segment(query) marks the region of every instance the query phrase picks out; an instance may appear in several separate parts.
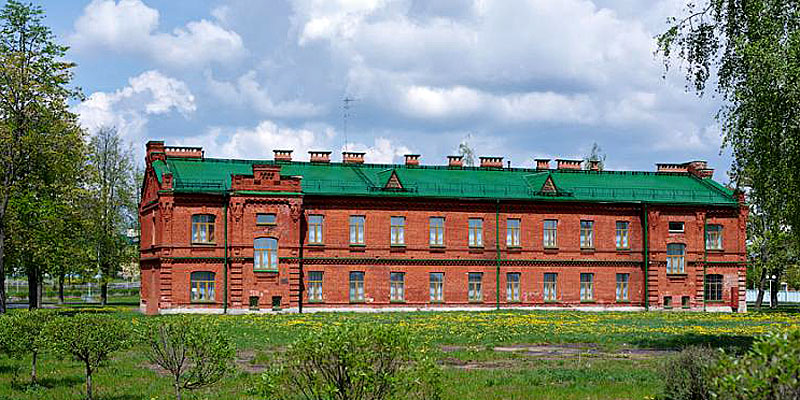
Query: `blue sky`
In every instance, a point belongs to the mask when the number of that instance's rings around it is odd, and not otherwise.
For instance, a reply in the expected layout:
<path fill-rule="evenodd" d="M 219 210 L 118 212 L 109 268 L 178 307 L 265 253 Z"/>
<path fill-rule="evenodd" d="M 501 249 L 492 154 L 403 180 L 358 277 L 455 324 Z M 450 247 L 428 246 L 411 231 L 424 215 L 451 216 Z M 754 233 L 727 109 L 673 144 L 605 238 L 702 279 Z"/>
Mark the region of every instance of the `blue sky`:
<path fill-rule="evenodd" d="M 71 46 L 69 57 L 77 62 L 76 81 L 88 99 L 73 107 L 90 133 L 103 125 L 115 125 L 141 156 L 145 141 L 162 138 L 167 144 L 204 146 L 207 156 L 271 159 L 273 148 L 294 148 L 296 159 L 307 159 L 307 150 L 332 150 L 337 160 L 342 149 L 367 151 L 367 162 L 402 162 L 403 153 L 421 153 L 423 164 L 441 164 L 466 139 L 479 155 L 502 156 L 517 166 L 531 166 L 533 158 L 582 157 L 596 141 L 606 152 L 608 169 L 654 170 L 654 163 L 707 159 L 716 170 L 715 179 L 725 181 L 730 157 L 720 153 L 721 138 L 714 117 L 718 102 L 686 92 L 682 76 L 676 70 L 663 78 L 662 62 L 654 53 L 654 37 L 663 30 L 668 16 L 680 14 L 684 0 L 490 0 L 397 1 L 385 0 L 189 1 L 96 0 L 83 2 L 44 1 L 47 21 L 62 42 Z M 346 137 L 343 131 L 342 98 L 355 97 Z"/>

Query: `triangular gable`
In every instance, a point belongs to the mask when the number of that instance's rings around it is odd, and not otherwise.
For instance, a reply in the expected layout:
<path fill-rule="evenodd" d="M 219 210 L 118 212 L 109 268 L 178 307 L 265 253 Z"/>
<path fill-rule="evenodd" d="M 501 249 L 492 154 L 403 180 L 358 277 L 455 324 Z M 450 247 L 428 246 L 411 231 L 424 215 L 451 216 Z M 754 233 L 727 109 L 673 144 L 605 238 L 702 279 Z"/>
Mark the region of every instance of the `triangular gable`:
<path fill-rule="evenodd" d="M 555 194 L 559 191 L 558 190 L 554 182 L 553 181 L 552 176 L 548 176 L 542 186 L 540 192 L 545 193 Z"/>
<path fill-rule="evenodd" d="M 383 189 L 388 190 L 403 190 L 404 188 L 395 170 L 393 170 L 390 175 L 383 188 Z"/>

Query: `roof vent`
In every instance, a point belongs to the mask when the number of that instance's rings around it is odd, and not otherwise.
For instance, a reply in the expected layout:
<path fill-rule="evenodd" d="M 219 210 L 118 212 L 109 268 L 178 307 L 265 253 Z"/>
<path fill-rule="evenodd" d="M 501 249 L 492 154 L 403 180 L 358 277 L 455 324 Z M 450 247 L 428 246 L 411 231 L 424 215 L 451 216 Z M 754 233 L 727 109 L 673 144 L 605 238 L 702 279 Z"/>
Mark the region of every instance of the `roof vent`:
<path fill-rule="evenodd" d="M 403 157 L 405 157 L 405 165 L 410 166 L 418 166 L 419 164 L 419 159 L 420 155 L 418 154 L 407 154 Z"/>
<path fill-rule="evenodd" d="M 450 155 L 452 156 L 447 156 L 448 160 L 448 166 L 452 168 L 462 168 L 463 166 L 463 156 L 461 155 Z"/>
<path fill-rule="evenodd" d="M 202 159 L 204 155 L 202 147 L 176 146 L 164 146 L 165 155 L 169 157 L 192 158 L 197 158 Z"/>
<path fill-rule="evenodd" d="M 292 154 L 293 150 L 273 150 L 274 156 L 274 160 L 277 161 L 292 161 Z"/>
<path fill-rule="evenodd" d="M 480 166 L 483 168 L 503 168 L 503 157 L 490 157 L 480 157 Z"/>
<path fill-rule="evenodd" d="M 556 159 L 557 167 L 558 170 L 580 170 L 581 166 L 582 160 L 566 159 Z"/>
<path fill-rule="evenodd" d="M 330 161 L 330 156 L 331 152 L 329 151 L 309 151 L 310 158 L 310 162 L 325 163 L 329 163 Z"/>
<path fill-rule="evenodd" d="M 688 165 L 685 163 L 657 163 L 657 172 L 664 173 L 688 173 Z"/>
<path fill-rule="evenodd" d="M 548 170 L 550 167 L 550 159 L 535 159 L 536 165 L 536 169 L 541 170 Z"/>
<path fill-rule="evenodd" d="M 358 164 L 364 164 L 364 158 L 365 152 L 348 152 L 344 151 L 346 152 L 342 152 L 343 159 L 343 163 Z"/>

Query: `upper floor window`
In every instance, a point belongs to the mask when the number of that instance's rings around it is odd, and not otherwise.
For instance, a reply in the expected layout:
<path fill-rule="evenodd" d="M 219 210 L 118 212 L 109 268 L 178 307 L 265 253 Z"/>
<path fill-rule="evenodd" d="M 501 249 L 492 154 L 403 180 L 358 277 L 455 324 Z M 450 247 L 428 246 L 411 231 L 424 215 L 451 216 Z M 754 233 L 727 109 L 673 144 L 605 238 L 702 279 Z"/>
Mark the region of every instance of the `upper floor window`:
<path fill-rule="evenodd" d="M 274 225 L 277 223 L 277 219 L 276 214 L 270 213 L 259 213 L 257 214 L 256 215 L 256 224 L 259 225 Z"/>
<path fill-rule="evenodd" d="M 400 246 L 405 244 L 404 236 L 405 226 L 405 217 L 399 216 L 397 217 L 391 217 L 390 221 L 390 225 L 391 245 L 396 245 Z"/>
<path fill-rule="evenodd" d="M 670 233 L 683 233 L 684 231 L 684 222 L 676 221 L 672 221 L 668 223 L 668 229 Z"/>
<path fill-rule="evenodd" d="M 256 238 L 254 241 L 254 270 L 278 270 L 278 257 L 277 255 L 278 243 L 277 239 L 271 238 Z"/>
<path fill-rule="evenodd" d="M 580 223 L 580 247 L 589 249 L 594 248 L 593 235 L 593 221 L 587 220 L 581 220 Z"/>
<path fill-rule="evenodd" d="M 356 244 L 360 245 L 365 243 L 364 233 L 365 229 L 365 216 L 350 216 L 350 244 Z"/>
<path fill-rule="evenodd" d="M 629 240 L 629 235 L 630 223 L 627 221 L 616 221 L 616 249 L 630 249 Z"/>
<path fill-rule="evenodd" d="M 309 234 L 308 240 L 309 244 L 323 244 L 323 231 L 324 217 L 321 215 L 310 215 L 308 218 L 308 236 Z"/>
<path fill-rule="evenodd" d="M 544 248 L 557 248 L 557 230 L 558 220 L 544 220 L 543 231 L 543 244 Z"/>
<path fill-rule="evenodd" d="M 672 243 L 667 245 L 667 274 L 681 274 L 685 273 L 685 245 L 683 244 Z"/>
<path fill-rule="evenodd" d="M 483 220 L 479 218 L 470 218 L 468 221 L 468 245 L 471 247 L 482 247 L 483 245 L 482 240 L 483 234 L 482 232 Z"/>
<path fill-rule="evenodd" d="M 190 285 L 191 289 L 190 296 L 190 301 L 203 302 L 210 302 L 215 300 L 215 275 L 213 272 L 201 271 L 197 271 L 190 274 Z"/>
<path fill-rule="evenodd" d="M 521 223 L 520 219 L 507 219 L 507 247 L 520 247 L 520 227 Z"/>
<path fill-rule="evenodd" d="M 215 216 L 206 214 L 192 215 L 192 243 L 214 243 L 214 236 Z"/>
<path fill-rule="evenodd" d="M 723 248 L 722 233 L 723 229 L 722 225 L 707 225 L 706 232 L 706 248 L 710 250 L 722 250 Z"/>
<path fill-rule="evenodd" d="M 430 217 L 430 246 L 444 246 L 444 217 Z"/>

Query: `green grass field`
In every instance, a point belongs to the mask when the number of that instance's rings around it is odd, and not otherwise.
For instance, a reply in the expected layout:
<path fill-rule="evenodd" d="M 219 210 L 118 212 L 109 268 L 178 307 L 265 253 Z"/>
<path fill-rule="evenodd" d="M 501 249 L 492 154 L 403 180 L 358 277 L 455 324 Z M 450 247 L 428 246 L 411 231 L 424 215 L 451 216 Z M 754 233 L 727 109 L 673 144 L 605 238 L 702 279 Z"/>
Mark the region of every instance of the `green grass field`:
<path fill-rule="evenodd" d="M 256 399 L 247 392 L 276 351 L 281 351 L 301 331 L 336 324 L 389 324 L 406 327 L 424 337 L 438 350 L 445 377 L 445 399 L 643 399 L 659 395 L 662 385 L 660 369 L 665 358 L 682 346 L 699 344 L 725 348 L 729 351 L 743 351 L 757 335 L 794 328 L 800 324 L 800 314 L 778 312 L 738 314 L 721 314 L 677 312 L 621 313 L 597 313 L 561 311 L 514 312 L 504 311 L 481 312 L 437 312 L 364 314 L 341 313 L 223 316 L 196 316 L 211 319 L 233 338 L 238 348 L 238 372 L 215 386 L 187 394 L 184 399 Z M 45 354 L 40 364 L 40 386 L 28 386 L 29 360 L 0 358 L 0 399 L 80 399 L 84 390 L 82 370 L 78 363 L 56 360 Z M 153 370 L 138 348 L 119 354 L 94 376 L 98 399 L 170 399 L 172 395 L 169 379 Z M 171 318 L 167 316 L 146 317 L 125 306 L 112 306 L 94 311 L 109 312 L 135 325 L 148 318 Z"/>

